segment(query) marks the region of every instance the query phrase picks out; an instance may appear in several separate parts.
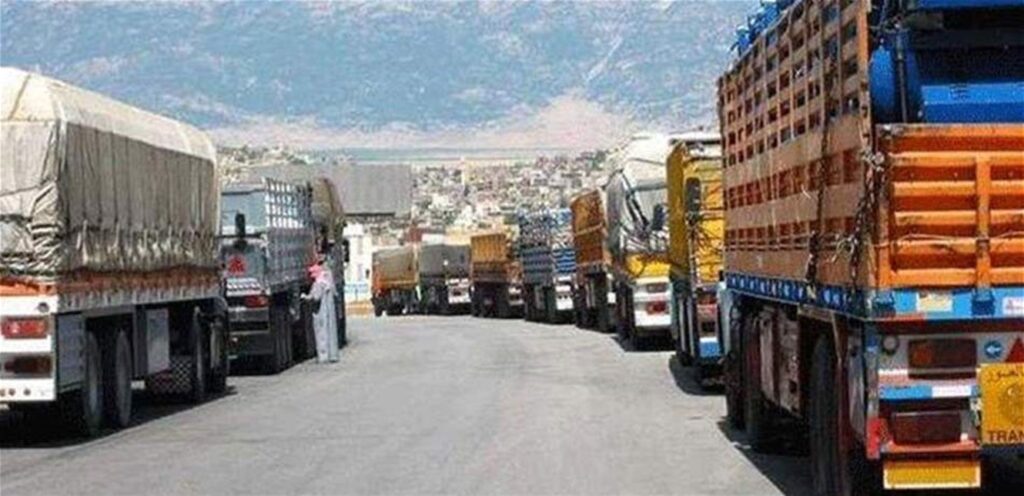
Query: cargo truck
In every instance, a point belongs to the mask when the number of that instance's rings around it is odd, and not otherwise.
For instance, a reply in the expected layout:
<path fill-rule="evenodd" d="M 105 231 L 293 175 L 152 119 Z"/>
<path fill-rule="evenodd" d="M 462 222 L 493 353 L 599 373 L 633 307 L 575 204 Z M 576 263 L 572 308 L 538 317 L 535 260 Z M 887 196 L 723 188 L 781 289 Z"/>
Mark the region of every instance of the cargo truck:
<path fill-rule="evenodd" d="M 214 147 L 206 135 L 193 127 L 56 80 L 10 68 L 0 68 L 0 347 L 0 402 L 34 417 L 58 413 L 67 426 L 84 435 L 96 435 L 104 420 L 113 427 L 125 427 L 133 421 L 132 382 L 141 379 L 150 393 L 175 393 L 198 403 L 208 392 L 225 390 L 228 372 L 226 320 L 217 251 L 219 184 Z"/>
<path fill-rule="evenodd" d="M 478 234 L 471 237 L 471 312 L 472 316 L 507 318 L 520 314 L 523 306 L 521 268 L 512 245 L 511 236 L 504 232 Z"/>
<path fill-rule="evenodd" d="M 575 250 L 576 264 L 573 292 L 574 321 L 578 327 L 595 329 L 601 332 L 611 331 L 614 322 L 613 317 L 616 302 L 611 281 L 611 257 L 608 251 L 606 242 L 607 232 L 607 221 L 604 208 L 605 201 L 603 189 L 590 189 L 579 194 L 571 201 L 573 246 Z"/>
<path fill-rule="evenodd" d="M 567 208 L 547 209 L 520 216 L 519 225 L 518 251 L 520 263 L 522 268 L 524 315 L 527 320 L 560 323 L 573 315 L 573 281 L 576 269 L 576 257 L 572 234 L 572 212 Z"/>
<path fill-rule="evenodd" d="M 268 372 L 278 372 L 288 367 L 298 358 L 302 358 L 315 349 L 308 317 L 309 309 L 299 297 L 311 285 L 307 268 L 317 260 L 316 232 L 312 211 L 312 190 L 309 186 L 288 183 L 266 177 L 250 182 L 225 185 L 221 197 L 221 258 L 224 269 L 225 293 L 230 312 L 230 355 L 233 360 L 246 359 L 260 360 L 263 369 Z"/>
<path fill-rule="evenodd" d="M 418 246 L 408 245 L 379 250 L 373 253 L 372 260 L 373 271 L 372 280 L 372 301 L 375 316 L 411 314 L 417 312 L 420 307 L 419 280 L 419 271 L 418 267 L 419 259 Z"/>
<path fill-rule="evenodd" d="M 983 485 L 983 463 L 991 452 L 1021 453 L 1024 443 L 1024 256 L 1024 78 L 1024 4 L 1016 0 L 818 1 L 769 2 L 738 34 L 738 56 L 719 81 L 719 114 L 725 149 L 726 294 L 732 305 L 727 311 L 726 394 L 730 421 L 744 425 L 754 450 L 766 449 L 783 415 L 801 420 L 809 432 L 810 467 L 817 494 L 849 494 L 882 486 L 888 489 L 968 488 Z"/>
<path fill-rule="evenodd" d="M 432 244 L 420 246 L 419 265 L 419 290 L 422 298 L 421 305 L 423 313 L 449 315 L 468 312 L 470 305 L 470 245 Z"/>
<path fill-rule="evenodd" d="M 696 380 L 700 384 L 718 380 L 721 368 L 721 340 L 717 296 L 724 283 L 721 278 L 724 237 L 724 218 L 721 183 L 722 170 L 720 138 L 717 133 L 693 132 L 677 136 L 678 142 L 668 159 L 667 178 L 670 280 L 671 288 L 671 334 L 677 357 L 682 365 L 692 365 Z"/>
<path fill-rule="evenodd" d="M 666 220 L 667 213 L 666 168 L 667 159 L 677 140 L 671 136 L 659 134 L 641 134 L 633 137 L 621 148 L 609 156 L 613 170 L 606 185 L 608 230 L 606 241 L 611 258 L 612 279 L 616 296 L 616 327 L 621 339 L 628 341 L 636 349 L 645 348 L 652 339 L 668 338 L 671 318 L 669 311 L 670 294 Z"/>

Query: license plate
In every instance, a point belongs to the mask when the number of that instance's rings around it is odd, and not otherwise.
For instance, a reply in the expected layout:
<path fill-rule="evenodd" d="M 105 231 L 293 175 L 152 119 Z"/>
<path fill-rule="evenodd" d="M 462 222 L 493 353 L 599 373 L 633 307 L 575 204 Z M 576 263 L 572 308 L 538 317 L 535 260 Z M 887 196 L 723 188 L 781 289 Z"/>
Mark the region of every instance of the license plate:
<path fill-rule="evenodd" d="M 1011 445 L 1024 445 L 1024 363 L 1002 363 L 1000 364 L 983 364 L 980 371 L 979 379 L 982 407 L 981 422 L 982 444 L 990 446 Z"/>
<path fill-rule="evenodd" d="M 883 462 L 884 488 L 888 490 L 901 489 L 931 489 L 978 488 L 981 484 L 981 460 L 963 459 L 953 459 L 951 460 L 890 460 Z"/>

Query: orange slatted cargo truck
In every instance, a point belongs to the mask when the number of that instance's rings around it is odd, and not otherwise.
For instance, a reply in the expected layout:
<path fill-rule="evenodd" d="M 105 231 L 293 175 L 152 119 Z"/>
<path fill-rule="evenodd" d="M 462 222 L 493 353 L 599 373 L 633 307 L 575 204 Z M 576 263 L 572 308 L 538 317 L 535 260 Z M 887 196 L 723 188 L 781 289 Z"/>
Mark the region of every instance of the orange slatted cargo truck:
<path fill-rule="evenodd" d="M 754 450 L 762 450 L 780 433 L 779 416 L 794 417 L 809 429 L 811 474 L 820 494 L 850 494 L 878 485 L 890 489 L 968 488 L 983 485 L 983 467 L 989 454 L 1024 450 L 1024 253 L 1024 50 L 1019 34 L 1024 4 L 999 0 L 921 0 L 902 2 L 859 0 L 792 0 L 768 3 L 739 34 L 738 55 L 719 82 L 719 117 L 725 148 L 725 282 L 722 314 L 727 324 L 725 371 L 729 420 L 744 426 Z"/>

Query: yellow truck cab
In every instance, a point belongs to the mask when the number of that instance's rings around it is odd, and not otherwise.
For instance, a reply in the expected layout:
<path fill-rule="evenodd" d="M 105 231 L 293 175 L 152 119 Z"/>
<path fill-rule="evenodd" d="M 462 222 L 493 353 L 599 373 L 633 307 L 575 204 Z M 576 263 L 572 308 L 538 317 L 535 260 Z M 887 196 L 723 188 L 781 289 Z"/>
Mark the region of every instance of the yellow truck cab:
<path fill-rule="evenodd" d="M 669 269 L 667 249 L 668 235 L 665 226 L 667 192 L 666 187 L 665 164 L 677 140 L 675 136 L 651 133 L 636 134 L 624 145 L 609 156 L 612 171 L 606 187 L 607 245 L 611 258 L 611 268 L 616 305 L 615 317 L 617 330 L 622 339 L 629 341 L 634 349 L 643 348 L 650 339 L 668 337 L 671 320 L 669 310 Z"/>
<path fill-rule="evenodd" d="M 719 374 L 722 345 L 717 295 L 721 287 L 722 252 L 724 240 L 724 222 L 721 184 L 722 180 L 721 145 L 718 133 L 697 131 L 678 136 L 678 141 L 667 161 L 667 177 L 669 245 L 668 253 L 669 265 L 671 322 L 670 332 L 678 359 L 683 365 L 693 365 L 697 381 L 702 384 Z"/>

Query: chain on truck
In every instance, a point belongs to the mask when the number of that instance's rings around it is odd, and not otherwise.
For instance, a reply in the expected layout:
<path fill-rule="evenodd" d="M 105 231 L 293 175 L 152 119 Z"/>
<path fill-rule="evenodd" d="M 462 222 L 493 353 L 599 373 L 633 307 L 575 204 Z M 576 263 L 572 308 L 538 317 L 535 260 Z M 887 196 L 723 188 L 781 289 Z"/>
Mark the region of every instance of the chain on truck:
<path fill-rule="evenodd" d="M 132 422 L 132 380 L 143 380 L 149 393 L 178 395 L 201 402 L 208 391 L 223 391 L 227 378 L 226 315 L 221 292 L 217 253 L 219 183 L 215 166 L 215 150 L 209 139 L 195 128 L 55 80 L 6 67 L 0 71 L 0 100 L 3 104 L 0 131 L 0 322 L 0 402 L 31 415 L 46 415 L 52 408 L 75 432 L 96 435 L 103 421 L 117 428 Z"/>
<path fill-rule="evenodd" d="M 797 418 L 809 431 L 812 479 L 818 494 L 851 494 L 878 485 L 892 490 L 981 487 L 985 460 L 991 453 L 1024 451 L 1024 264 L 1024 102 L 1020 90 L 1024 75 L 1024 4 L 1011 0 L 784 0 L 765 4 L 738 33 L 737 58 L 719 82 L 719 117 L 725 146 L 726 286 L 722 299 L 725 328 L 727 403 L 730 422 L 744 426 L 754 450 L 764 449 L 780 432 L 779 415 Z"/>

